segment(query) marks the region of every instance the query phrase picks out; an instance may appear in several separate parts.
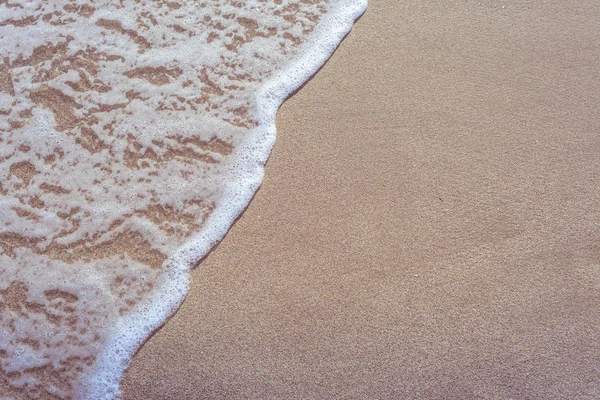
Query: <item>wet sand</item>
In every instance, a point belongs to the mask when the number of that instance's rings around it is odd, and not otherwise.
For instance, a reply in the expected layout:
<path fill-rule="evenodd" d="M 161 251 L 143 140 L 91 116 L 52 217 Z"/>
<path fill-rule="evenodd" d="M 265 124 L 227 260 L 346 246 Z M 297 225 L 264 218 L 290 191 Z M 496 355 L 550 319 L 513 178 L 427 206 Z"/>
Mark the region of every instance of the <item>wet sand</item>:
<path fill-rule="evenodd" d="M 177 314 L 140 350 L 121 385 L 125 400 L 156 398 L 167 399 L 596 399 L 600 398 L 600 190 L 600 3 L 590 0 L 576 2 L 440 1 L 371 0 L 368 10 L 331 59 L 305 87 L 284 104 L 278 115 L 278 140 L 266 170 L 265 182 L 248 208 L 221 243 L 193 273 L 192 290 Z"/>

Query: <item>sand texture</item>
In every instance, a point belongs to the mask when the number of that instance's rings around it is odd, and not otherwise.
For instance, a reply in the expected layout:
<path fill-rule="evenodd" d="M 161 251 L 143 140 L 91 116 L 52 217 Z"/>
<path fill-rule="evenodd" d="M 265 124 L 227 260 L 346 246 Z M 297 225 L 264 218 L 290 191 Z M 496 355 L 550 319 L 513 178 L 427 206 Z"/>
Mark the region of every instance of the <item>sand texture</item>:
<path fill-rule="evenodd" d="M 367 11 L 331 59 L 313 79 L 280 109 L 277 140 L 261 190 L 219 246 L 193 271 L 193 287 L 179 312 L 139 351 L 122 384 L 123 399 L 600 399 L 600 112 L 600 3 L 596 1 L 437 1 L 371 0 Z"/>

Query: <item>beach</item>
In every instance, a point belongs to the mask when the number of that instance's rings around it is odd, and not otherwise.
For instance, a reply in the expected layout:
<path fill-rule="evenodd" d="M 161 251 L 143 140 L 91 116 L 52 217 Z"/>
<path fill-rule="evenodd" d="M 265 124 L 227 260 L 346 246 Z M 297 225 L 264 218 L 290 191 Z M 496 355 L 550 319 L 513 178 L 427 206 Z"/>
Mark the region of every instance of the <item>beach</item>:
<path fill-rule="evenodd" d="M 220 244 L 193 270 L 191 290 L 181 308 L 137 353 L 121 385 L 123 399 L 509 399 L 600 399 L 600 324 L 600 156 L 599 3 L 589 0 L 578 2 L 470 2 L 371 0 L 366 12 L 324 67 L 280 109 L 277 120 L 277 142 L 266 166 L 263 186 Z"/>

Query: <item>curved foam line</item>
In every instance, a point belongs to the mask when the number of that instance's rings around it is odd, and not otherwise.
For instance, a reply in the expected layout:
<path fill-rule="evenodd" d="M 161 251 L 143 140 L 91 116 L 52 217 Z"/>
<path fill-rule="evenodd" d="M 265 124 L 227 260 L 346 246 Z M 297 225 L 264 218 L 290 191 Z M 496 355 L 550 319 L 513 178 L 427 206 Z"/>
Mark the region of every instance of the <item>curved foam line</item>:
<path fill-rule="evenodd" d="M 223 238 L 235 220 L 247 206 L 262 182 L 265 164 L 275 142 L 276 133 L 275 120 L 277 111 L 286 98 L 312 77 L 332 54 L 345 36 L 351 29 L 354 22 L 366 10 L 367 0 L 350 0 L 344 5 L 337 5 L 337 10 L 327 13 L 304 45 L 299 59 L 265 83 L 256 98 L 259 125 L 251 133 L 244 143 L 231 156 L 231 163 L 228 167 L 229 177 L 235 176 L 235 179 L 225 179 L 229 184 L 225 187 L 217 205 L 199 233 L 195 235 L 162 265 L 164 272 L 148 300 L 137 306 L 135 311 L 120 320 L 112 330 L 92 369 L 91 373 L 83 377 L 76 389 L 82 399 L 112 399 L 120 397 L 119 383 L 133 356 L 153 331 L 159 328 L 181 305 L 189 289 L 189 270 L 198 262 Z"/>

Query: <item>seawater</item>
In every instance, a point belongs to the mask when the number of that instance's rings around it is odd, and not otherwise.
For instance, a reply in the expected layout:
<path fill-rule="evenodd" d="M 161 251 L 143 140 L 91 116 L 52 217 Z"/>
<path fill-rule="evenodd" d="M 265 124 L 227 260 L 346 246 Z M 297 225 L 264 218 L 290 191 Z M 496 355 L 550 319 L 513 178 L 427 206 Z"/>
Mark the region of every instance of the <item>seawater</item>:
<path fill-rule="evenodd" d="M 64 398 L 103 399 L 119 397 L 118 384 L 135 351 L 179 306 L 188 290 L 188 271 L 222 238 L 262 182 L 264 166 L 275 140 L 275 116 L 279 105 L 326 61 L 366 6 L 366 0 L 297 0 L 95 1 L 1 1 L 0 5 L 0 398 Z"/>

